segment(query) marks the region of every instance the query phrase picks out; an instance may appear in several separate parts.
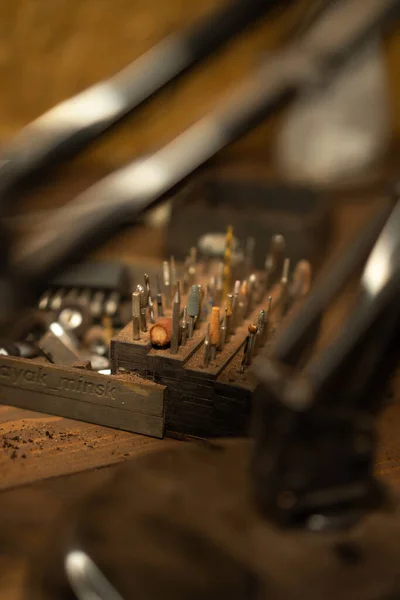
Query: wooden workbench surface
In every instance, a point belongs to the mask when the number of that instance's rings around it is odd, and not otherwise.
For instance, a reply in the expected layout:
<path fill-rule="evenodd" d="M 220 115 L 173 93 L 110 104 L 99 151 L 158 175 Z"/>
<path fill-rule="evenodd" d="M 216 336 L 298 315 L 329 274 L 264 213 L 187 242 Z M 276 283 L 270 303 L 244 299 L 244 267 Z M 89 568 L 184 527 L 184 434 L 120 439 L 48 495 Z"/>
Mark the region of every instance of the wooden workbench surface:
<path fill-rule="evenodd" d="M 29 482 L 36 477 L 48 477 L 55 473 L 55 468 L 64 473 L 75 471 L 80 463 L 79 455 L 87 457 L 87 462 L 83 468 L 92 470 L 41 481 L 26 486 L 3 490 L 0 495 L 0 599 L 22 600 L 24 580 L 28 563 L 41 549 L 47 538 L 57 515 L 96 486 L 106 483 L 115 469 L 115 465 L 98 469 L 94 468 L 99 457 L 109 453 L 110 463 L 128 458 L 126 452 L 131 459 L 137 454 L 174 442 L 166 440 L 153 440 L 132 434 L 119 433 L 114 437 L 115 432 L 62 419 L 44 419 L 31 413 L 16 415 L 12 424 L 16 426 L 18 417 L 29 426 L 28 432 L 43 428 L 43 440 L 43 451 L 32 449 L 32 457 L 25 459 L 23 467 L 18 459 L 8 460 L 15 473 L 9 480 L 15 483 L 22 483 L 24 475 Z M 384 411 L 380 427 L 381 439 L 377 460 L 377 474 L 400 491 L 400 401 Z M 61 437 L 63 430 L 73 434 L 72 441 L 57 441 L 57 437 Z M 37 463 L 33 473 L 29 475 L 30 458 Z M 103 449 L 87 448 L 96 441 Z M 55 431 L 54 439 L 47 437 L 45 431 Z M 3 460 L 0 464 L 0 473 L 5 463 Z M 64 448 L 57 452 L 57 445 Z M 37 454 L 41 455 L 41 461 L 36 458 Z"/>
<path fill-rule="evenodd" d="M 113 464 L 126 460 L 131 456 L 140 454 L 158 446 L 162 441 L 154 438 L 71 420 L 0 405 L 0 490 L 7 489 L 56 476 L 66 475 Z"/>
<path fill-rule="evenodd" d="M 106 480 L 115 465 L 164 445 L 178 443 L 171 440 L 160 440 L 127 432 L 5 406 L 0 406 L 0 599 L 16 600 L 22 598 L 23 580 L 28 562 L 41 547 L 59 510 L 64 509 L 95 486 Z"/>

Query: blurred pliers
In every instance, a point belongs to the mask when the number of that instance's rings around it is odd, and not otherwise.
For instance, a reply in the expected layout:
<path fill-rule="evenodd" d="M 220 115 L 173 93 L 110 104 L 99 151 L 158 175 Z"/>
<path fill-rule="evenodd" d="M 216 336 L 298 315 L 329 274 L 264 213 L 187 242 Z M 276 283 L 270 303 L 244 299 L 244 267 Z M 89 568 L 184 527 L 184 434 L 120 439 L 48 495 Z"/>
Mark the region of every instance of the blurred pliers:
<path fill-rule="evenodd" d="M 127 217 L 134 218 L 152 206 L 167 193 L 223 148 L 254 127 L 281 103 L 289 101 L 304 87 L 323 84 L 373 37 L 393 26 L 400 14 L 400 0 L 363 0 L 361 11 L 359 0 L 326 1 L 317 16 L 301 35 L 297 36 L 275 55 L 266 59 L 232 92 L 222 99 L 215 109 L 154 153 L 135 160 L 96 183 L 54 214 L 26 240 L 12 260 L 8 258 L 7 237 L 3 236 L 3 300 L 0 305 L 1 321 L 4 325 L 21 297 L 27 297 L 21 290 L 38 291 L 45 282 L 64 267 L 101 243 L 115 231 Z M 278 0 L 236 0 L 188 30 L 169 37 L 115 76 L 58 105 L 29 125 L 20 133 L 0 160 L 0 210 L 5 211 L 7 205 L 33 176 L 67 156 L 71 156 L 99 137 L 163 87 L 180 76 L 246 27 L 283 2 Z M 284 5 L 292 4 L 295 0 L 285 0 Z"/>

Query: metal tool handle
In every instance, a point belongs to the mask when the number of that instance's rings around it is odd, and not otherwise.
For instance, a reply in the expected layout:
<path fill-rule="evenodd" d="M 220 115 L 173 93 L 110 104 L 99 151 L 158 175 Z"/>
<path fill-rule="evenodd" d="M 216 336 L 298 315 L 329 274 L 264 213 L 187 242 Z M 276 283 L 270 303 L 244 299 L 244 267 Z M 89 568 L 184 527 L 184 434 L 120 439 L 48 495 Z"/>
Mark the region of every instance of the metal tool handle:
<path fill-rule="evenodd" d="M 77 153 L 119 122 L 136 108 L 168 84 L 180 77 L 196 64 L 204 59 L 237 34 L 278 5 L 282 5 L 282 0 L 234 0 L 182 31 L 168 36 L 131 64 L 109 79 L 96 84 L 75 96 L 62 102 L 24 128 L 0 159 L 0 204 L 31 175 Z M 283 0 L 285 4 L 294 0 Z"/>
<path fill-rule="evenodd" d="M 295 42 L 287 49 L 265 63 L 211 113 L 152 155 L 120 169 L 86 191 L 46 223 L 46 229 L 27 241 L 14 266 L 17 275 L 31 283 L 45 281 L 64 265 L 101 242 L 115 230 L 127 216 L 134 217 L 153 205 L 163 195 L 223 148 L 259 123 L 279 102 L 291 98 L 298 89 L 325 76 L 324 68 L 341 65 L 338 57 L 346 59 L 349 53 L 362 45 L 375 30 L 391 23 L 400 10 L 400 0 L 365 0 L 361 18 L 359 12 L 359 0 L 341 0 L 325 12 L 321 23 L 317 23 L 304 38 Z"/>

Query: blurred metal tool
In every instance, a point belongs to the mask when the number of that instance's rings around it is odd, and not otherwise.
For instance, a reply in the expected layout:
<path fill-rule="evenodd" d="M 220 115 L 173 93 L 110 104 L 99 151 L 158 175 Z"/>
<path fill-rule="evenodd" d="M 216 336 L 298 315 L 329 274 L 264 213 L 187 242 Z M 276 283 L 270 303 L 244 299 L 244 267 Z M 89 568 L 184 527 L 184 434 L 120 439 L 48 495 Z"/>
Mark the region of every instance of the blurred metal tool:
<path fill-rule="evenodd" d="M 200 305 L 200 292 L 198 287 L 195 283 L 191 288 L 189 294 L 187 302 L 187 310 L 189 317 L 189 329 L 188 333 L 189 339 L 193 337 L 194 328 L 195 326 L 195 322 L 198 317 Z"/>
<path fill-rule="evenodd" d="M 251 323 L 248 327 L 248 335 L 246 339 L 243 351 L 243 356 L 240 369 L 240 373 L 244 373 L 245 367 L 251 365 L 255 347 L 257 331 L 257 325 Z"/>
<path fill-rule="evenodd" d="M 280 234 L 276 234 L 271 238 L 269 250 L 265 259 L 264 268 L 264 292 L 266 292 L 274 281 L 283 261 L 284 253 L 286 246 L 285 238 Z"/>
<path fill-rule="evenodd" d="M 115 316 L 118 310 L 120 302 L 120 294 L 117 292 L 112 292 L 105 301 L 104 308 L 106 314 L 111 317 Z"/>
<path fill-rule="evenodd" d="M 289 289 L 289 293 L 290 299 L 294 302 L 302 298 L 306 297 L 309 292 L 311 287 L 312 273 L 312 268 L 310 262 L 306 260 L 302 260 L 297 263 L 294 271 L 291 285 Z"/>
<path fill-rule="evenodd" d="M 254 423 L 256 430 L 256 442 L 253 468 L 257 475 L 255 482 L 259 506 L 277 522 L 296 527 L 300 525 L 319 531 L 349 527 L 358 521 L 364 512 L 386 502 L 381 485 L 372 477 L 376 443 L 376 420 L 379 410 L 384 406 L 388 383 L 398 365 L 400 321 L 400 199 L 382 227 L 382 214 L 374 215 L 370 227 L 365 228 L 321 276 L 311 292 L 277 340 L 269 356 L 256 359 L 254 369 L 259 381 L 256 417 Z M 333 298 L 367 258 L 352 306 L 341 327 L 321 350 L 310 355 L 310 340 L 306 333 L 320 318 L 321 312 L 329 306 Z M 372 230 L 377 227 L 377 220 L 381 231 L 370 254 Z M 262 456 L 256 451 L 262 447 Z"/>
<path fill-rule="evenodd" d="M 66 290 L 62 289 L 60 289 L 56 291 L 54 295 L 50 298 L 49 305 L 50 310 L 55 311 L 59 310 L 61 306 L 63 299 L 64 298 L 66 294 Z"/>
<path fill-rule="evenodd" d="M 256 339 L 257 331 L 257 325 L 255 324 L 250 324 L 248 327 L 248 333 L 249 335 L 247 349 L 246 353 L 245 362 L 246 366 L 251 364 L 255 348 Z"/>
<path fill-rule="evenodd" d="M 38 342 L 38 346 L 46 357 L 53 363 L 69 366 L 81 361 L 82 357 L 78 350 L 78 343 L 72 332 L 67 333 L 59 323 L 55 322 L 49 326 L 49 329 Z"/>
<path fill-rule="evenodd" d="M 165 86 L 185 73 L 251 24 L 279 5 L 290 4 L 292 0 L 235 0 L 180 32 L 170 35 L 111 78 L 98 83 L 59 104 L 24 128 L 0 159 L 0 214 L 2 206 L 32 175 L 76 154 L 118 123 L 131 112 Z"/>
<path fill-rule="evenodd" d="M 400 0 L 363 0 L 363 11 L 359 10 L 359 0 L 339 0 L 330 6 L 303 37 L 294 41 L 274 57 L 270 57 L 213 111 L 159 150 L 113 173 L 90 188 L 48 220 L 46 230 L 37 232 L 25 241 L 12 266 L 15 276 L 33 284 L 48 281 L 51 275 L 75 258 L 81 258 L 83 252 L 103 241 L 127 218 L 131 219 L 150 207 L 164 194 L 227 145 L 255 126 L 282 101 L 287 101 L 306 86 L 322 81 L 342 65 L 373 36 L 393 24 L 400 13 Z"/>
<path fill-rule="evenodd" d="M 65 331 L 72 333 L 79 338 L 83 337 L 83 336 L 92 324 L 92 320 L 88 306 L 80 303 L 81 302 L 72 302 L 64 301 L 61 306 L 56 318 L 58 323 L 62 326 Z"/>
<path fill-rule="evenodd" d="M 272 307 L 272 296 L 268 296 L 268 306 L 265 318 L 265 322 L 262 340 L 261 340 L 263 345 L 264 345 L 268 336 L 269 322 L 271 317 Z"/>
<path fill-rule="evenodd" d="M 251 313 L 252 312 L 257 290 L 257 277 L 255 273 L 251 273 L 249 277 L 248 284 L 248 305 L 247 314 Z"/>
<path fill-rule="evenodd" d="M 39 300 L 38 304 L 38 308 L 41 310 L 46 310 L 48 307 L 50 300 L 52 291 L 48 289 L 42 295 Z"/>

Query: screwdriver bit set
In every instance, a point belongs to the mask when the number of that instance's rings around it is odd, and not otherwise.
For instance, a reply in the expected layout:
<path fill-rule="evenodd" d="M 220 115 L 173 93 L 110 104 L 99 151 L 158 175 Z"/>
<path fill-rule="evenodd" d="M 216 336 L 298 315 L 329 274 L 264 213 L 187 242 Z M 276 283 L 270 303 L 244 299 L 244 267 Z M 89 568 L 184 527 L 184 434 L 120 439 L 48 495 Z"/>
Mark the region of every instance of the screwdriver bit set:
<path fill-rule="evenodd" d="M 248 238 L 242 248 L 229 227 L 218 252 L 211 256 L 201 248 L 191 247 L 184 262 L 177 264 L 173 257 L 163 262 L 157 275 L 144 274 L 141 282 L 132 290 L 123 268 L 108 271 L 105 265 L 103 276 L 82 277 L 76 270 L 71 281 L 55 282 L 40 298 L 38 307 L 26 321 L 17 341 L 2 348 L 0 359 L 0 393 L 2 402 L 22 407 L 159 437 L 165 434 L 191 435 L 200 437 L 242 435 L 246 432 L 252 397 L 256 384 L 249 369 L 256 354 L 265 351 L 274 338 L 275 330 L 295 304 L 301 302 L 308 292 L 311 284 L 311 265 L 304 259 L 291 268 L 283 236 L 276 234 L 271 239 L 263 270 L 254 270 L 254 239 Z M 130 298 L 127 317 L 127 293 Z"/>

